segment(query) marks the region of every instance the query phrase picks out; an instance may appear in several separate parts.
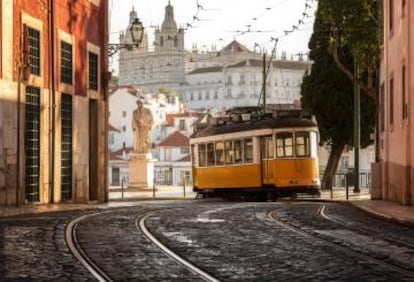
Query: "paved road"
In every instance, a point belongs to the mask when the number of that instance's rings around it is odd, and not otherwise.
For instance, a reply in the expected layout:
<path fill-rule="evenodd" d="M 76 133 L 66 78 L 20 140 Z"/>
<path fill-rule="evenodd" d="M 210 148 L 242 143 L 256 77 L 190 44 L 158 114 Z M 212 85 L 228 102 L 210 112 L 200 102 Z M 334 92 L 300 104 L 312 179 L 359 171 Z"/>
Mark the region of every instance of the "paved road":
<path fill-rule="evenodd" d="M 148 213 L 153 213 L 145 222 L 148 229 L 162 243 L 176 253 L 221 281 L 414 281 L 414 240 L 414 230 L 375 219 L 347 204 L 303 202 L 245 203 L 198 200 L 200 201 L 149 202 L 136 206 L 104 210 L 75 211 L 4 218 L 0 219 L 0 277 L 4 280 L 44 280 L 75 281 L 94 280 L 90 273 L 73 257 L 64 240 L 64 232 L 68 222 L 82 215 L 96 213 L 77 224 L 76 234 L 83 251 L 114 281 L 130 279 L 137 281 L 201 281 L 200 277 L 173 260 L 147 239 L 137 227 L 137 221 Z"/>

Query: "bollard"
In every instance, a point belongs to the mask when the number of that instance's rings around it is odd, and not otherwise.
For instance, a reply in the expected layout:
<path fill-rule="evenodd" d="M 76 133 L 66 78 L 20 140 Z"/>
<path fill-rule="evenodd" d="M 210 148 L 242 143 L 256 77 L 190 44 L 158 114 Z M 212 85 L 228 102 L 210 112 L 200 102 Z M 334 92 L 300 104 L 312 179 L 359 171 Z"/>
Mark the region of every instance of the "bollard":
<path fill-rule="evenodd" d="M 121 183 L 121 199 L 123 202 L 124 198 L 124 178 L 122 178 Z"/>
<path fill-rule="evenodd" d="M 155 192 L 156 189 L 155 184 L 155 178 L 154 176 L 153 183 L 153 199 L 157 198 L 156 197 Z"/>

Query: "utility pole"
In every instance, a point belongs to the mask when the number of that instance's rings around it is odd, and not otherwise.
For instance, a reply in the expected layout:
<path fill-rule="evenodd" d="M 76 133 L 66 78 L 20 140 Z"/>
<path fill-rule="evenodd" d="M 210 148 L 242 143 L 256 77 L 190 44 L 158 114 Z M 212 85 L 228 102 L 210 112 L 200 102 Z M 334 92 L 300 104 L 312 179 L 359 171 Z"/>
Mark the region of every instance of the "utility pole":
<path fill-rule="evenodd" d="M 359 76 L 359 72 L 357 63 L 355 61 L 355 56 L 354 59 L 354 188 L 353 193 L 360 193 L 359 169 L 360 171 L 359 165 L 359 161 L 360 139 L 360 97 Z"/>
<path fill-rule="evenodd" d="M 262 85 L 263 93 L 263 112 L 265 115 L 266 111 L 266 82 L 267 78 L 266 69 L 266 54 L 267 53 L 263 52 L 263 87 Z"/>

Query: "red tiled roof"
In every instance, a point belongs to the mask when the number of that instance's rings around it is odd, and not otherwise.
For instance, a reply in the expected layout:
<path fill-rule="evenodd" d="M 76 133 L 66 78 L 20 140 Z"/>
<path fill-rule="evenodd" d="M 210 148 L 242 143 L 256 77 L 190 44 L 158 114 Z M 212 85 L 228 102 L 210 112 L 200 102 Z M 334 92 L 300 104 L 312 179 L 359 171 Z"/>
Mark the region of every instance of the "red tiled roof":
<path fill-rule="evenodd" d="M 158 144 L 157 147 L 188 147 L 189 145 L 189 138 L 178 131 L 175 132 L 171 134 Z"/>
<path fill-rule="evenodd" d="M 127 85 L 123 86 L 117 86 L 110 89 L 109 95 L 111 95 L 115 93 L 117 91 L 122 89 L 126 89 L 128 93 L 136 97 L 138 96 L 139 92 L 137 89 L 131 86 Z"/>
<path fill-rule="evenodd" d="M 115 152 L 111 152 L 109 155 L 109 160 L 118 160 L 120 161 L 125 160 L 119 156 Z"/>
<path fill-rule="evenodd" d="M 110 124 L 108 124 L 108 130 L 111 131 L 119 132 L 121 131 L 115 128 L 115 127 Z"/>
<path fill-rule="evenodd" d="M 179 162 L 190 162 L 191 160 L 191 159 L 190 155 L 188 155 L 176 161 Z"/>
<path fill-rule="evenodd" d="M 117 155 L 122 155 L 125 150 L 126 155 L 127 154 L 132 153 L 133 149 L 132 147 L 126 147 L 128 148 L 124 148 L 117 150 L 119 151 L 111 152 Z"/>

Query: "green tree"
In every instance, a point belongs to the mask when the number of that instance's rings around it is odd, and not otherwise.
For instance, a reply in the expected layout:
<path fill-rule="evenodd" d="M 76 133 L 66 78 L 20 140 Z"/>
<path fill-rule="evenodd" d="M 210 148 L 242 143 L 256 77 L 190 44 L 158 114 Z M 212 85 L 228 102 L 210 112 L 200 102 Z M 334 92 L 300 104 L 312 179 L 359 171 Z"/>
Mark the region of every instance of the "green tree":
<path fill-rule="evenodd" d="M 346 61 L 346 54 L 347 50 L 351 53 L 358 67 L 361 76 L 358 80 L 360 88 L 367 94 L 376 100 L 378 91 L 377 80 L 379 64 L 379 41 L 380 35 L 379 6 L 382 1 L 376 0 L 318 0 L 318 6 L 319 16 L 329 34 L 329 51 L 332 55 L 335 63 L 342 72 L 352 81 L 356 80 L 353 69 L 353 65 L 348 65 Z"/>
<path fill-rule="evenodd" d="M 321 145 L 327 145 L 331 150 L 326 169 L 322 179 L 322 189 L 328 189 L 332 188 L 332 178 L 337 168 L 340 157 L 346 145 L 352 145 L 353 141 L 353 84 L 341 70 L 337 66 L 332 55 L 329 51 L 330 45 L 329 24 L 325 23 L 321 15 L 322 11 L 318 8 L 314 25 L 313 33 L 309 43 L 310 52 L 309 56 L 314 62 L 310 71 L 305 74 L 301 90 L 303 108 L 312 110 L 316 117 L 318 122 L 320 133 L 320 141 Z M 375 104 L 372 98 L 366 94 L 361 97 L 361 121 L 361 146 L 367 146 L 370 142 L 370 133 L 374 132 L 375 122 Z M 351 68 L 353 64 L 353 57 L 350 50 L 345 44 L 342 48 L 342 64 L 347 68 Z"/>

